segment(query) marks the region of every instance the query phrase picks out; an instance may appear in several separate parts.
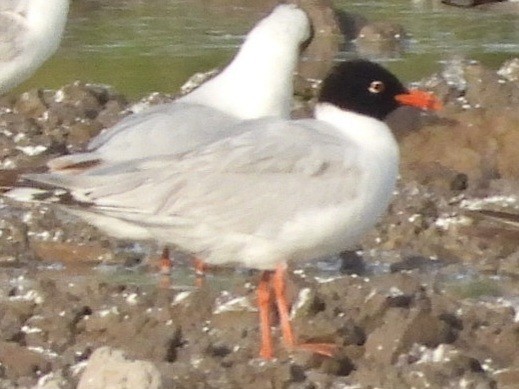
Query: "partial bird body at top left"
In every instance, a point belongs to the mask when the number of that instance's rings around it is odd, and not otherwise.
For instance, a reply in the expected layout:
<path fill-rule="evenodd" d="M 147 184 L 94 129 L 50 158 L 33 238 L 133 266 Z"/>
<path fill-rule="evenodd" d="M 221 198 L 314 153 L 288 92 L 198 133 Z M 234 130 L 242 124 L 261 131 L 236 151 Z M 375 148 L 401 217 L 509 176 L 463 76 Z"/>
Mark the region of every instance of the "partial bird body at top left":
<path fill-rule="evenodd" d="M 30 77 L 58 48 L 65 28 L 69 6 L 69 0 L 0 0 L 0 94 L 4 94 Z"/>

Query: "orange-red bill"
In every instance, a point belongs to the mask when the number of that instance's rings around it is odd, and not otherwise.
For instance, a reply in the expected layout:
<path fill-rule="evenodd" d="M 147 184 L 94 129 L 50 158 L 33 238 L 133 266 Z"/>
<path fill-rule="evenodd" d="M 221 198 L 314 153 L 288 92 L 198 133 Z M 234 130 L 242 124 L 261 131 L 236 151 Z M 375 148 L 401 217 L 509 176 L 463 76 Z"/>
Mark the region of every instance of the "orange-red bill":
<path fill-rule="evenodd" d="M 403 94 L 396 95 L 395 98 L 400 104 L 407 105 L 417 107 L 422 109 L 435 110 L 440 110 L 443 106 L 440 100 L 432 93 L 414 89 Z"/>

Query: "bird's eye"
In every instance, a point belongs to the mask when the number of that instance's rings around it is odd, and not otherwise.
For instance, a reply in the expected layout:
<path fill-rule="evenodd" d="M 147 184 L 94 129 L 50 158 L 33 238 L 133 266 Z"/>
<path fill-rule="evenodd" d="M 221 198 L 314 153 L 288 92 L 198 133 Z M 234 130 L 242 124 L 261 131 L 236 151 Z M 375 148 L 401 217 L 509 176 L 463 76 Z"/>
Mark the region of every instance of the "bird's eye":
<path fill-rule="evenodd" d="M 385 87 L 384 83 L 381 81 L 373 81 L 368 88 L 369 92 L 376 94 L 380 93 L 384 91 Z"/>

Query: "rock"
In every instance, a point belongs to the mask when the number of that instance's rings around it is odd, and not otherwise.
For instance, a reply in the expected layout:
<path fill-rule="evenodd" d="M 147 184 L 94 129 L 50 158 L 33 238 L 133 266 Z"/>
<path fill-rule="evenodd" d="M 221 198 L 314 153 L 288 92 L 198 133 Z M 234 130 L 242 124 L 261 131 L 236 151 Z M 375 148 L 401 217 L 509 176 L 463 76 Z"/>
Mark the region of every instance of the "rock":
<path fill-rule="evenodd" d="M 515 15 L 519 14 L 519 2 L 512 0 L 499 0 L 495 1 L 491 1 L 478 5 L 477 8 L 483 10 L 493 12 L 497 12 L 510 15 Z"/>
<path fill-rule="evenodd" d="M 119 121 L 123 118 L 122 112 L 128 104 L 125 100 L 108 100 L 103 108 L 96 117 L 96 121 L 104 128 L 108 128 L 113 126 Z"/>
<path fill-rule="evenodd" d="M 424 87 L 431 90 L 446 102 L 446 108 L 451 108 L 455 107 L 465 109 L 473 108 L 500 109 L 507 107 L 515 107 L 519 101 L 519 89 L 513 80 L 506 78 L 500 78 L 497 72 L 484 66 L 480 62 L 473 60 L 467 60 L 463 58 L 455 58 L 445 62 L 443 70 L 439 73 L 419 83 Z"/>
<path fill-rule="evenodd" d="M 337 332 L 337 328 L 332 317 L 330 317 L 326 309 L 325 299 L 321 296 L 317 295 L 314 291 L 309 288 L 300 290 L 299 297 L 294 303 L 295 307 L 292 312 L 294 330 L 298 333 L 298 337 L 301 342 L 318 343 L 333 343 Z"/>
<path fill-rule="evenodd" d="M 198 72 L 194 74 L 181 86 L 180 91 L 182 95 L 187 94 L 194 90 L 202 84 L 210 79 L 214 77 L 219 73 L 219 69 L 212 69 L 206 72 Z"/>
<path fill-rule="evenodd" d="M 52 315 L 43 316 L 39 315 L 35 315 L 25 322 L 22 331 L 24 334 L 24 342 L 29 347 L 54 350 L 55 351 L 61 353 L 69 346 L 73 339 L 73 322 L 74 316 L 66 312 L 62 312 L 59 316 L 62 320 L 55 320 Z"/>
<path fill-rule="evenodd" d="M 72 266 L 84 263 L 96 264 L 114 262 L 114 256 L 113 251 L 109 248 L 104 246 L 99 242 L 93 242 L 89 244 L 83 244 L 64 242 L 32 241 L 31 247 L 37 255 L 39 260 L 49 263 L 54 263 L 58 262 L 70 264 Z"/>
<path fill-rule="evenodd" d="M 123 353 L 119 350 L 106 347 L 101 347 L 92 354 L 78 384 L 78 389 L 124 389 L 128 388 L 143 389 L 158 389 L 163 388 L 162 381 L 159 371 L 151 362 L 127 359 Z"/>
<path fill-rule="evenodd" d="M 358 34 L 357 39 L 368 42 L 394 41 L 398 41 L 404 39 L 407 35 L 404 28 L 400 25 L 395 23 L 383 21 L 381 22 L 377 22 L 369 23 L 362 27 Z"/>
<path fill-rule="evenodd" d="M 386 123 L 390 128 L 393 134 L 399 142 L 407 136 L 427 126 L 431 126 L 442 122 L 433 112 L 423 112 L 423 111 L 413 107 L 400 107 L 391 113 L 385 120 Z"/>
<path fill-rule="evenodd" d="M 361 56 L 370 57 L 384 56 L 397 57 L 403 53 L 404 49 L 403 43 L 404 43 L 407 36 L 405 29 L 401 25 L 385 21 L 380 22 L 374 22 L 364 25 L 359 32 L 355 41 L 355 45 L 357 50 Z"/>
<path fill-rule="evenodd" d="M 23 94 L 13 101 L 5 101 L 6 106 L 0 117 L 0 126 L 3 130 L 0 139 L 0 160 L 3 168 L 29 167 L 42 165 L 49 155 L 62 154 L 68 151 L 80 151 L 91 138 L 99 133 L 102 128 L 116 123 L 123 116 L 119 113 L 126 107 L 127 103 L 125 99 L 108 87 L 97 85 L 87 85 L 77 82 L 65 86 L 56 92 L 44 90 L 32 90 Z M 8 146 L 14 143 L 14 147 Z"/>
<path fill-rule="evenodd" d="M 382 365 L 388 365 L 394 362 L 400 354 L 408 351 L 415 344 L 422 344 L 430 347 L 434 347 L 448 339 L 448 330 L 444 323 L 426 311 L 416 309 L 406 312 L 406 310 L 394 308 L 388 311 L 384 318 L 384 324 L 371 333 L 368 337 L 365 345 L 366 351 L 365 357 L 369 360 L 373 360 Z"/>
<path fill-rule="evenodd" d="M 7 341 L 14 341 L 20 334 L 21 329 L 23 325 L 33 314 L 35 305 L 33 301 L 26 301 L 22 300 L 18 301 L 2 301 L 0 304 L 0 339 Z"/>
<path fill-rule="evenodd" d="M 37 383 L 32 389 L 73 389 L 74 386 L 63 376 L 62 372 L 57 372 L 55 373 L 50 373 L 40 378 Z"/>
<path fill-rule="evenodd" d="M 519 275 L 519 251 L 515 251 L 508 256 L 502 259 L 500 269 L 502 274 L 507 275 L 509 275 L 513 277 L 518 277 Z"/>
<path fill-rule="evenodd" d="M 471 7 L 484 4 L 504 1 L 506 0 L 442 0 L 441 2 L 445 4 L 450 5 L 461 7 Z"/>
<path fill-rule="evenodd" d="M 55 110 L 57 114 L 63 115 L 65 119 L 68 123 L 73 123 L 76 116 L 86 116 L 87 118 L 94 119 L 101 107 L 101 101 L 99 101 L 99 94 L 92 91 L 89 87 L 82 83 L 78 82 L 73 83 L 65 86 L 57 91 L 53 99 L 49 104 L 51 111 Z M 65 115 L 64 107 L 69 109 Z"/>
<path fill-rule="evenodd" d="M 416 179 L 422 183 L 430 183 L 437 179 L 444 180 L 444 187 L 453 189 L 460 186 L 454 183 L 459 174 L 464 174 L 465 188 L 483 185 L 496 178 L 519 178 L 518 157 L 514 151 L 519 143 L 519 137 L 515 129 L 519 121 L 519 115 L 510 108 L 496 108 L 490 113 L 488 109 L 477 112 L 462 112 L 450 116 L 457 119 L 455 122 L 438 124 L 424 127 L 416 132 L 408 134 L 402 141 L 401 148 L 403 163 L 402 173 L 404 177 Z"/>
<path fill-rule="evenodd" d="M 448 5 L 452 5 L 462 7 L 470 7 L 475 5 L 476 1 L 474 0 L 442 0 L 441 2 Z"/>
<path fill-rule="evenodd" d="M 519 381 L 519 368 L 507 368 L 497 371 L 495 374 L 496 381 L 499 389 L 514 389 Z"/>
<path fill-rule="evenodd" d="M 498 108 L 517 104 L 519 95 L 516 93 L 517 85 L 509 82 L 501 83 L 496 72 L 485 67 L 479 63 L 472 61 L 464 68 L 465 78 L 467 82 L 467 88 L 465 93 L 465 97 L 470 105 L 475 107 Z"/>
<path fill-rule="evenodd" d="M 5 264 L 9 263 L 16 264 L 17 260 L 21 259 L 20 252 L 27 252 L 28 245 L 27 226 L 17 217 L 12 215 L 4 217 L 0 221 L 0 245 L 5 246 L 0 255 L 0 262 Z"/>
<path fill-rule="evenodd" d="M 42 100 L 40 91 L 35 89 L 23 93 L 17 100 L 14 106 L 15 111 L 26 116 L 34 119 L 40 117 L 48 109 Z"/>
<path fill-rule="evenodd" d="M 83 150 L 90 140 L 90 139 L 101 131 L 101 124 L 97 123 L 88 123 L 80 122 L 72 124 L 68 128 L 68 136 L 67 140 L 70 152 L 78 151 Z"/>
<path fill-rule="evenodd" d="M 14 342 L 0 342 L 0 363 L 5 370 L 5 377 L 12 379 L 16 379 L 20 377 L 26 377 L 35 378 L 49 372 L 51 365 L 50 361 L 40 353 L 28 349 Z"/>
<path fill-rule="evenodd" d="M 361 30 L 368 22 L 367 18 L 362 15 L 348 12 L 342 9 L 335 9 L 335 15 L 337 20 L 338 26 L 342 34 L 347 41 L 350 41 L 356 38 Z"/>
<path fill-rule="evenodd" d="M 446 388 L 458 388 L 463 386 L 470 388 L 489 389 L 493 388 L 493 380 L 484 376 L 481 366 L 477 360 L 465 354 L 453 346 L 442 344 L 435 348 L 428 348 L 415 345 L 406 356 L 403 355 L 398 364 L 404 372 L 404 377 L 408 387 L 441 389 Z M 410 366 L 414 367 L 407 371 Z M 418 371 L 414 369 L 418 367 Z"/>
<path fill-rule="evenodd" d="M 312 22 L 313 32 L 313 37 L 309 44 L 305 49 L 304 56 L 308 59 L 304 61 L 299 61 L 296 78 L 294 84 L 296 94 L 305 96 L 312 88 L 312 84 L 317 80 L 322 80 L 333 65 L 333 61 L 344 39 L 341 34 L 332 0 L 291 0 L 291 2 L 299 5 L 309 16 Z"/>
<path fill-rule="evenodd" d="M 503 64 L 497 72 L 498 75 L 510 81 L 514 82 L 519 81 L 519 58 L 514 58 L 504 62 Z"/>

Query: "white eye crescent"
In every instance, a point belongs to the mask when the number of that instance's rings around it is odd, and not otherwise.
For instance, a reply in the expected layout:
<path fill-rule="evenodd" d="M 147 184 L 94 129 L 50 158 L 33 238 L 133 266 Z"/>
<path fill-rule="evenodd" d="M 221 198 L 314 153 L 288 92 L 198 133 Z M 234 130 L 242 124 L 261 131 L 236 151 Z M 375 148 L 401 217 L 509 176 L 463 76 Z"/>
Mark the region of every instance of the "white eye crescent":
<path fill-rule="evenodd" d="M 373 81 L 368 88 L 369 92 L 376 94 L 383 92 L 385 90 L 385 86 L 383 82 L 381 81 Z"/>

